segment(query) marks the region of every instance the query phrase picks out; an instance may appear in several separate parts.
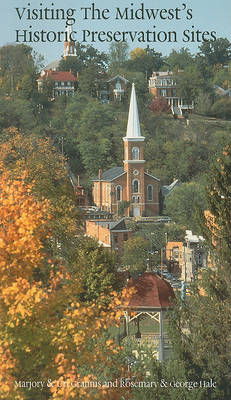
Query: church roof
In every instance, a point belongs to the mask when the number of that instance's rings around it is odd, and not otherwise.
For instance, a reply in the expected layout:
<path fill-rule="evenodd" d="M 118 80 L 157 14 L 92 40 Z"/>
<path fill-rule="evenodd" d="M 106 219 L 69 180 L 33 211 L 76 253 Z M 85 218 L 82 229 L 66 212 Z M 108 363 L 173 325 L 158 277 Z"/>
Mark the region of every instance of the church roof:
<path fill-rule="evenodd" d="M 135 87 L 134 82 L 132 85 L 132 89 L 131 94 L 129 111 L 126 136 L 125 140 L 126 139 L 138 139 L 144 140 L 144 137 L 141 136 L 140 126 L 138 110 L 136 98 Z"/>
<path fill-rule="evenodd" d="M 162 195 L 166 197 L 171 194 L 175 187 L 179 186 L 180 183 L 179 180 L 175 180 L 168 186 L 166 185 L 161 188 Z"/>
<path fill-rule="evenodd" d="M 125 173 L 124 168 L 122 167 L 113 167 L 109 169 L 102 173 L 101 178 L 102 179 L 96 178 L 94 178 L 93 181 L 99 181 L 97 180 L 106 181 L 111 181 L 118 177 L 124 173 Z"/>

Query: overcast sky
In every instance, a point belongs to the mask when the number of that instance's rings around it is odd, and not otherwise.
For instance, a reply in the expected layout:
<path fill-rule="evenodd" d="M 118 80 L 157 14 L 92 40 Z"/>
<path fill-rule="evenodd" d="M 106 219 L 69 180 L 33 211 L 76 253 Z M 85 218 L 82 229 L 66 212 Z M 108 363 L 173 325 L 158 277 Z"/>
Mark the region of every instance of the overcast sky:
<path fill-rule="evenodd" d="M 225 0 L 215 1 L 207 0 L 145 0 L 141 1 L 113 0 L 109 1 L 103 0 L 97 0 L 93 1 L 85 0 L 39 0 L 31 0 L 27 1 L 21 0 L 1 0 L 0 9 L 0 46 L 10 43 L 15 43 L 16 37 L 16 30 L 23 31 L 61 31 L 65 30 L 65 21 L 61 20 L 35 20 L 31 21 L 27 19 L 28 15 L 28 10 L 49 8 L 53 9 L 62 8 L 66 11 L 69 7 L 75 9 L 74 17 L 76 20 L 72 27 L 73 30 L 77 32 L 77 40 L 82 41 L 83 37 L 83 30 L 94 31 L 145 31 L 155 31 L 176 32 L 177 42 L 171 42 L 163 41 L 163 32 L 160 36 L 161 41 L 147 43 L 143 43 L 128 41 L 130 49 L 137 47 L 146 47 L 147 44 L 164 55 L 168 54 L 173 48 L 178 49 L 184 46 L 189 48 L 192 53 L 196 52 L 200 44 L 195 36 L 195 43 L 192 42 L 192 31 L 205 31 L 210 32 L 204 36 L 209 39 L 211 31 L 216 32 L 216 37 L 225 37 L 231 41 L 231 0 Z M 145 19 L 123 20 L 115 19 L 117 6 L 122 13 L 127 6 L 128 8 L 128 16 L 131 17 L 131 10 L 136 10 L 141 8 L 141 3 L 144 3 L 144 9 L 174 9 L 170 14 L 162 11 L 163 18 L 169 17 L 170 19 L 161 19 L 157 16 L 155 20 L 146 18 Z M 47 42 L 31 43 L 28 42 L 24 44 L 30 45 L 39 53 L 45 57 L 46 62 L 50 62 L 61 57 L 63 53 L 63 43 L 59 43 L 55 42 L 51 43 Z M 110 18 L 103 20 L 91 19 L 92 15 L 89 11 L 88 19 L 84 19 L 84 11 L 80 7 L 91 7 L 93 2 L 97 8 L 110 10 L 105 12 L 105 16 Z M 92 36 L 86 37 L 86 44 L 91 44 L 103 51 L 107 51 L 109 47 L 110 43 L 99 41 L 97 35 L 95 35 L 96 40 L 95 44 L 91 42 Z M 25 6 L 25 10 L 20 21 L 16 9 L 18 7 L 20 16 Z M 141 17 L 141 10 L 136 16 Z M 188 30 L 186 35 L 183 34 L 184 30 Z M 201 40 L 201 34 L 199 34 L 199 40 Z M 179 9 L 176 14 L 175 8 Z M 187 42 L 187 37 L 191 40 Z M 104 34 L 101 38 L 105 38 Z"/>

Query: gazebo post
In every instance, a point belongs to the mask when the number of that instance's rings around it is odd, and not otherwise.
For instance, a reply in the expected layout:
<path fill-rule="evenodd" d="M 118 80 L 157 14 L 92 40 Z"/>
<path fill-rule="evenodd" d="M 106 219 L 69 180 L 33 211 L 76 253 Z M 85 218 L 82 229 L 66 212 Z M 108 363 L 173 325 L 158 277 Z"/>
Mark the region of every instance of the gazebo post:
<path fill-rule="evenodd" d="M 123 314 L 125 314 L 125 318 L 126 328 L 126 334 L 129 339 L 129 321 L 130 317 L 129 319 L 129 313 L 127 311 Z"/>
<path fill-rule="evenodd" d="M 164 345 L 163 328 L 163 312 L 161 309 L 159 315 L 160 320 L 159 331 L 159 361 L 164 361 Z"/>

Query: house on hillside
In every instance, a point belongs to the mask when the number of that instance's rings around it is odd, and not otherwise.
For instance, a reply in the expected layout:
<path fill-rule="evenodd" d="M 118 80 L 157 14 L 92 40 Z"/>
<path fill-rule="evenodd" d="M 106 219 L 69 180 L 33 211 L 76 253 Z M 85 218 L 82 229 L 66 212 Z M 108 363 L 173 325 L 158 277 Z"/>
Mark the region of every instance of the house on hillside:
<path fill-rule="evenodd" d="M 53 98 L 60 96 L 73 96 L 77 89 L 77 83 L 78 81 L 76 76 L 70 71 L 45 70 L 43 70 L 39 78 L 37 79 L 38 89 L 39 92 L 42 93 L 47 82 L 49 82 L 53 83 L 52 95 L 52 99 Z"/>
<path fill-rule="evenodd" d="M 149 92 L 156 98 L 164 97 L 167 101 L 172 110 L 172 114 L 178 116 L 182 116 L 186 112 L 192 111 L 194 107 L 193 102 L 189 104 L 183 99 L 178 96 L 177 91 L 177 84 L 172 71 L 154 71 L 152 75 L 149 79 Z M 184 71 L 178 71 L 183 72 Z"/>
<path fill-rule="evenodd" d="M 97 96 L 101 102 L 102 103 L 108 103 L 111 101 L 122 101 L 123 98 L 126 94 L 128 90 L 128 86 L 130 82 L 122 76 L 118 74 L 118 75 L 115 76 L 106 81 L 100 83 L 98 87 L 97 94 Z"/>

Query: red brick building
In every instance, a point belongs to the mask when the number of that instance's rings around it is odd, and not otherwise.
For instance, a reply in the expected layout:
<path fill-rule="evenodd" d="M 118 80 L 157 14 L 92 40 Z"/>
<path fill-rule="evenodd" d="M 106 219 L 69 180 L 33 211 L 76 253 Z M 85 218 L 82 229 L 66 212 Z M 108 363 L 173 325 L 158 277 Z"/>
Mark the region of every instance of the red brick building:
<path fill-rule="evenodd" d="M 157 215 L 159 214 L 159 179 L 153 176 L 145 170 L 144 149 L 143 150 L 145 137 L 141 136 L 140 126 L 136 98 L 134 83 L 132 89 L 128 120 L 126 136 L 123 138 L 124 144 L 124 165 L 120 167 L 114 167 L 104 172 L 100 171 L 97 179 L 94 179 L 93 195 L 94 203 L 100 208 L 118 214 L 119 204 L 124 201 L 129 202 L 129 205 L 126 210 L 126 216 L 136 216 L 134 217 Z"/>
<path fill-rule="evenodd" d="M 94 238 L 101 244 L 108 249 L 112 249 L 116 251 L 121 255 L 123 253 L 124 243 L 126 241 L 130 238 L 132 234 L 131 230 L 127 229 L 124 219 L 119 220 L 121 221 L 100 221 L 86 220 L 86 235 Z"/>
<path fill-rule="evenodd" d="M 188 102 L 181 98 L 177 93 L 177 84 L 172 71 L 154 71 L 152 75 L 149 79 L 149 91 L 155 98 L 159 98 L 164 97 L 168 103 L 171 108 L 173 114 L 183 115 L 183 113 L 193 110 L 194 106 L 193 103 L 188 104 Z M 183 71 L 178 71 L 178 73 L 183 73 Z"/>
<path fill-rule="evenodd" d="M 49 69 L 51 70 L 44 70 L 40 76 L 37 81 L 38 85 L 38 90 L 39 92 L 43 92 L 44 84 L 49 80 L 53 82 L 54 84 L 53 91 L 52 89 L 52 94 L 53 98 L 64 95 L 67 96 L 73 96 L 75 92 L 77 89 L 77 77 L 70 71 L 59 71 L 53 70 Z"/>

